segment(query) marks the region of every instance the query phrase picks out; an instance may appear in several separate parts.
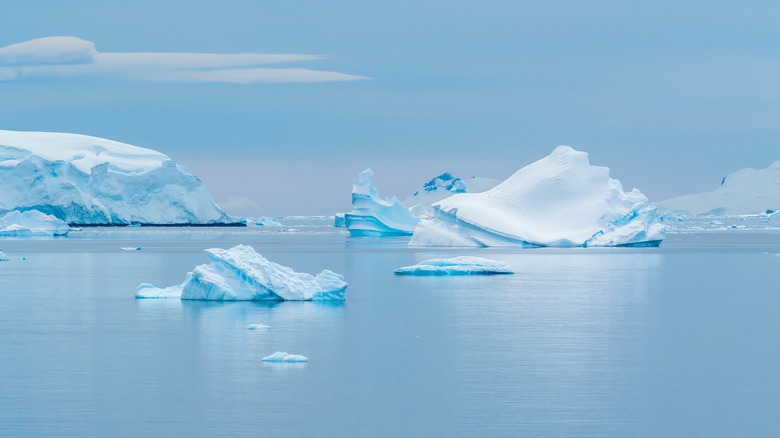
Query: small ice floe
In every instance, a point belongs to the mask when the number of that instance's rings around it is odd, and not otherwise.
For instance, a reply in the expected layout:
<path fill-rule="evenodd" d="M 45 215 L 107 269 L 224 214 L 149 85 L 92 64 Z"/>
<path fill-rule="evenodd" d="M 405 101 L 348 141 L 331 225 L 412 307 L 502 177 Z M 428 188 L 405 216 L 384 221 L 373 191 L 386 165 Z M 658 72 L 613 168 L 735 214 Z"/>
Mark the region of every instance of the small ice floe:
<path fill-rule="evenodd" d="M 174 299 L 172 298 L 180 299 L 182 291 L 180 286 L 174 286 L 163 288 L 157 288 L 151 284 L 147 283 L 142 283 L 137 288 L 135 296 L 136 299 Z"/>
<path fill-rule="evenodd" d="M 270 329 L 270 326 L 257 323 L 259 324 L 251 324 L 247 326 L 247 329 L 250 330 L 265 330 Z"/>
<path fill-rule="evenodd" d="M 434 276 L 473 275 L 486 275 L 515 274 L 506 263 L 499 261 L 477 257 L 469 256 L 460 256 L 446 259 L 431 259 L 423 261 L 416 265 L 399 268 L 393 272 L 397 275 Z"/>
<path fill-rule="evenodd" d="M 285 362 L 290 363 L 295 363 L 308 362 L 308 358 L 302 355 L 295 355 L 289 354 L 285 352 L 277 352 L 273 354 L 262 358 L 262 362 L 270 362 L 281 363 Z"/>
<path fill-rule="evenodd" d="M 0 261 L 9 261 L 9 259 L 1 250 L 0 253 Z"/>
<path fill-rule="evenodd" d="M 139 247 L 121 247 L 120 249 L 124 251 L 138 251 L 142 250 L 142 247 L 138 246 Z"/>

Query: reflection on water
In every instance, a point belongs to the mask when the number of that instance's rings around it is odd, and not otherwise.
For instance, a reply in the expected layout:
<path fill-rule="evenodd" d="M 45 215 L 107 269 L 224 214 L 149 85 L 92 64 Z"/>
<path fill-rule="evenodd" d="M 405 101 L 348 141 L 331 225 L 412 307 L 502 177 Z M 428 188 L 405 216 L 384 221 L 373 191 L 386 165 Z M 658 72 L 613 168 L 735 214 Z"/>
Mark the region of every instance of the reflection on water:
<path fill-rule="evenodd" d="M 13 261 L 0 263 L 0 435 L 74 435 L 329 436 L 708 435 L 771 435 L 780 425 L 770 410 L 780 402 L 779 357 L 770 346 L 780 334 L 778 258 L 759 254 L 780 252 L 780 235 L 766 235 L 751 241 L 678 236 L 653 249 L 409 249 L 403 240 L 346 239 L 340 236 L 278 236 L 230 230 L 224 234 L 194 231 L 182 236 L 148 235 L 142 252 L 119 251 L 139 239 L 124 231 L 116 236 L 106 232 L 100 239 L 8 240 L 1 245 Z M 266 257 L 300 271 L 316 273 L 326 267 L 344 274 L 349 283 L 346 302 L 215 302 L 133 299 L 136 286 L 143 281 L 165 286 L 180 283 L 188 270 L 206 261 L 202 249 L 240 244 L 249 243 Z M 508 262 L 516 275 L 477 277 L 400 277 L 393 270 L 428 258 L 474 255 Z M 264 364 L 260 359 L 277 351 L 308 356 L 306 364 Z M 246 330 L 250 324 L 267 324 L 268 330 Z"/>

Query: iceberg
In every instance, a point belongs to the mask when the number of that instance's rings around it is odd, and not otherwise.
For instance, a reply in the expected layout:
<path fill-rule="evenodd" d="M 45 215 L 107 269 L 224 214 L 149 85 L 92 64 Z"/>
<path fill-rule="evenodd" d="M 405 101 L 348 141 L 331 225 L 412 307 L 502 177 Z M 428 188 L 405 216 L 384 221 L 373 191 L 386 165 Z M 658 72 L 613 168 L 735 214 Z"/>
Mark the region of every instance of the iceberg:
<path fill-rule="evenodd" d="M 253 219 L 254 224 L 257 226 L 283 226 L 283 224 L 275 220 L 275 218 L 267 217 L 259 217 L 261 218 Z"/>
<path fill-rule="evenodd" d="M 345 228 L 346 226 L 346 221 L 345 214 L 343 213 L 336 213 L 334 216 L 334 227 L 337 228 Z"/>
<path fill-rule="evenodd" d="M 397 275 L 432 276 L 486 275 L 509 274 L 515 274 L 504 262 L 484 258 L 469 256 L 459 256 L 445 259 L 431 259 L 423 261 L 415 265 L 399 268 L 393 271 Z"/>
<path fill-rule="evenodd" d="M 308 358 L 304 356 L 300 355 L 295 355 L 284 352 L 277 352 L 273 354 L 262 358 L 262 362 L 278 362 L 276 363 L 286 362 L 295 363 L 308 362 Z"/>
<path fill-rule="evenodd" d="M 414 194 L 403 201 L 403 204 L 407 206 L 411 209 L 420 204 L 427 205 L 437 202 L 455 194 L 462 193 L 478 193 L 486 191 L 498 185 L 501 181 L 495 179 L 479 177 L 474 177 L 463 179 L 453 176 L 450 172 L 446 172 L 432 179 L 421 186 Z"/>
<path fill-rule="evenodd" d="M 433 219 L 421 221 L 415 230 L 409 246 L 508 246 L 531 247 L 658 246 L 665 237 L 665 228 L 656 216 L 656 209 L 638 189 L 625 193 L 619 181 L 609 178 L 609 168 L 590 165 L 587 153 L 574 150 L 568 146 L 559 146 L 548 156 L 523 168 L 495 187 L 485 192 L 456 194 L 434 204 Z"/>
<path fill-rule="evenodd" d="M 353 211 L 345 214 L 345 224 L 352 237 L 375 237 L 410 236 L 419 221 L 396 197 L 385 199 L 381 199 L 374 184 L 373 171 L 370 169 L 366 169 L 358 175 L 353 185 L 352 198 Z"/>
<path fill-rule="evenodd" d="M 0 261 L 8 261 L 10 260 L 1 250 L 0 253 Z"/>
<path fill-rule="evenodd" d="M 252 300 L 257 301 L 343 301 L 347 285 L 342 276 L 326 269 L 316 276 L 305 273 L 297 273 L 290 268 L 269 261 L 259 254 L 251 246 L 239 245 L 229 249 L 212 248 L 206 250 L 211 263 L 197 266 L 186 278 L 181 285 L 164 288 L 157 288 L 147 283 L 139 285 L 136 292 L 136 298 L 180 298 L 184 300 L 244 301 Z"/>
<path fill-rule="evenodd" d="M 265 330 L 270 329 L 270 326 L 262 324 L 257 323 L 255 324 L 251 324 L 246 328 L 249 330 Z"/>
<path fill-rule="evenodd" d="M 15 210 L 0 217 L 0 236 L 64 236 L 71 230 L 67 223 L 51 215 L 46 214 L 36 210 L 19 211 Z"/>
<path fill-rule="evenodd" d="M 0 130 L 0 186 L 5 187 L 0 196 L 0 214 L 15 210 L 39 210 L 74 225 L 120 225 L 137 224 L 182 225 L 231 224 L 235 221 L 214 204 L 210 194 L 198 177 L 163 154 L 152 150 L 100 138 L 74 134 L 42 132 L 21 132 Z"/>
<path fill-rule="evenodd" d="M 689 216 L 724 216 L 748 214 L 762 214 L 770 216 L 780 208 L 780 159 L 765 169 L 758 169 L 748 168 L 740 170 L 723 178 L 720 186 L 710 192 L 681 196 L 658 203 L 660 207 L 673 212 Z"/>

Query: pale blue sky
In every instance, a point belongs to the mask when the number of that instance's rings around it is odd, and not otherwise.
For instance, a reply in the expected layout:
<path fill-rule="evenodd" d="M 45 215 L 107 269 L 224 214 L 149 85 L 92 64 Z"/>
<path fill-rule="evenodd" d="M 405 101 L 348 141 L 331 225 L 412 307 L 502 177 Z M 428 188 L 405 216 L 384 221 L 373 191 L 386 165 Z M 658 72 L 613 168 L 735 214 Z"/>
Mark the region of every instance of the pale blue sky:
<path fill-rule="evenodd" d="M 462 177 L 475 175 L 503 178 L 562 143 L 590 152 L 592 163 L 607 166 L 626 188 L 637 187 L 654 200 L 715 188 L 725 174 L 746 166 L 763 167 L 780 158 L 780 5 L 776 2 L 479 1 L 475 2 L 427 1 L 132 1 L 3 1 L 0 47 L 47 36 L 67 35 L 93 42 L 99 53 L 133 53 L 137 52 L 311 54 L 329 58 L 269 67 L 292 67 L 372 78 L 367 80 L 307 83 L 184 83 L 144 66 L 144 78 L 107 73 L 71 76 L 43 75 L 0 82 L 0 129 L 78 132 L 157 149 L 198 172 L 218 201 L 241 206 L 240 197 L 257 204 L 256 215 L 327 214 L 348 209 L 352 179 L 365 167 L 374 168 L 380 195 L 406 197 L 425 181 L 446 170 Z"/>

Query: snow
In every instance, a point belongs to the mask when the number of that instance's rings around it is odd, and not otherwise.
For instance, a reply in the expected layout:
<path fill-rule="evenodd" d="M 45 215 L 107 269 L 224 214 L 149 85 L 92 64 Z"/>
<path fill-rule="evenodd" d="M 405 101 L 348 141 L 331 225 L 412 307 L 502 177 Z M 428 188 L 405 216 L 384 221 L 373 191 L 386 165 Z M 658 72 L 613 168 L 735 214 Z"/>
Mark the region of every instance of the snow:
<path fill-rule="evenodd" d="M 13 210 L 36 209 L 55 216 L 70 224 L 209 224 L 226 223 L 234 221 L 214 204 L 210 195 L 200 180 L 187 169 L 174 163 L 170 158 L 159 152 L 105 139 L 75 134 L 43 132 L 21 132 L 0 130 L 0 184 L 5 188 L 0 195 L 0 214 Z"/>
<path fill-rule="evenodd" d="M 511 274 L 515 273 L 503 262 L 484 258 L 469 256 L 460 256 L 444 259 L 431 259 L 423 261 L 415 265 L 399 268 L 394 271 L 395 275 L 438 276 L 479 275 Z"/>
<path fill-rule="evenodd" d="M 0 261 L 8 261 L 10 260 L 1 250 L 0 253 Z"/>
<path fill-rule="evenodd" d="M 411 235 L 419 219 L 411 215 L 409 211 L 396 197 L 384 199 L 380 198 L 374 183 L 373 170 L 367 169 L 358 175 L 353 185 L 352 198 L 353 211 L 345 215 L 345 223 L 352 237 L 363 237 L 368 236 L 373 237 L 406 236 Z"/>
<path fill-rule="evenodd" d="M 257 323 L 255 324 L 251 324 L 246 328 L 249 330 L 265 330 L 270 329 L 270 326 L 262 324 Z"/>
<path fill-rule="evenodd" d="M 454 195 L 434 204 L 434 219 L 422 221 L 415 230 L 409 245 L 426 246 L 511 246 L 530 247 L 553 246 L 557 247 L 620 246 L 658 246 L 665 236 L 665 228 L 656 217 L 656 209 L 641 192 L 635 189 L 628 193 L 624 192 L 619 181 L 609 178 L 609 168 L 590 165 L 587 153 L 578 151 L 566 146 L 559 146 L 548 156 L 523 168 L 492 189 L 482 193 L 463 193 Z"/>
<path fill-rule="evenodd" d="M 185 300 L 244 301 L 250 300 L 273 301 L 289 300 L 294 301 L 343 301 L 347 285 L 342 276 L 326 269 L 316 276 L 305 273 L 297 273 L 290 268 L 269 261 L 259 254 L 251 246 L 239 245 L 229 249 L 212 248 L 206 250 L 211 263 L 197 266 L 187 277 L 181 285 L 164 288 L 157 288 L 148 284 L 142 284 L 137 288 L 136 298 L 167 298 L 180 297 Z"/>
<path fill-rule="evenodd" d="M 0 218 L 0 236 L 62 236 L 67 235 L 70 230 L 69 226 L 63 221 L 53 216 L 35 210 L 19 211 L 15 210 L 7 213 Z"/>
<path fill-rule="evenodd" d="M 308 362 L 308 358 L 304 356 L 300 355 L 295 355 L 284 352 L 277 352 L 273 354 L 262 358 L 262 361 L 267 362 L 288 362 L 293 363 Z"/>
<path fill-rule="evenodd" d="M 420 187 L 414 194 L 403 201 L 403 204 L 412 209 L 418 206 L 427 206 L 458 193 L 479 193 L 491 189 L 501 182 L 500 180 L 480 177 L 473 177 L 465 179 L 454 177 L 450 172 L 446 172 L 432 179 Z"/>
<path fill-rule="evenodd" d="M 780 159 L 765 169 L 758 169 L 748 168 L 740 170 L 723 178 L 719 187 L 710 192 L 688 195 L 670 199 L 659 203 L 659 206 L 679 214 L 694 216 L 706 215 L 723 216 L 746 214 L 770 214 L 780 209 Z"/>

